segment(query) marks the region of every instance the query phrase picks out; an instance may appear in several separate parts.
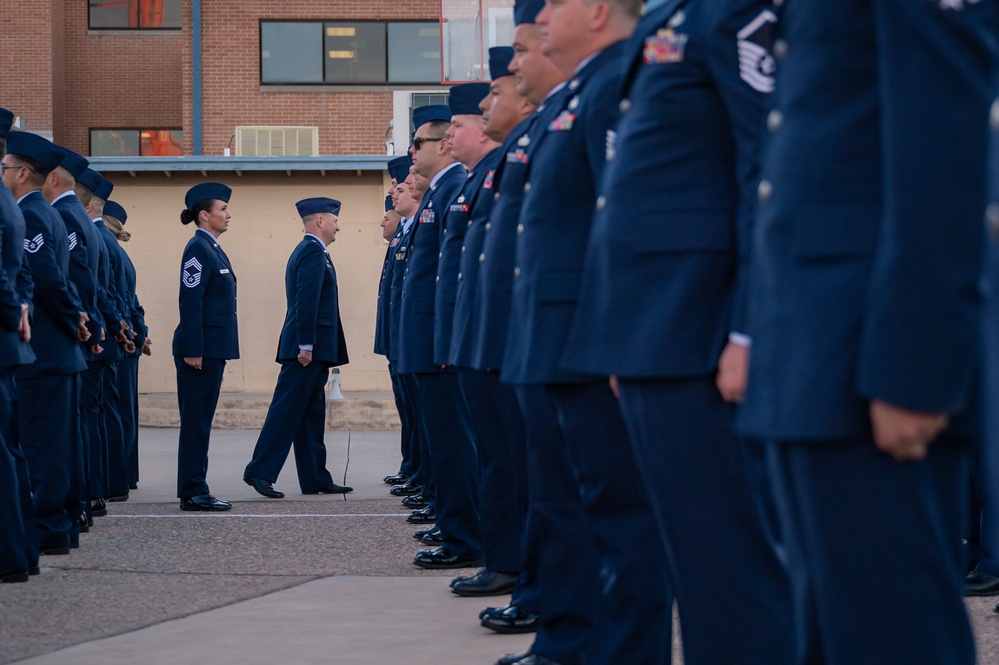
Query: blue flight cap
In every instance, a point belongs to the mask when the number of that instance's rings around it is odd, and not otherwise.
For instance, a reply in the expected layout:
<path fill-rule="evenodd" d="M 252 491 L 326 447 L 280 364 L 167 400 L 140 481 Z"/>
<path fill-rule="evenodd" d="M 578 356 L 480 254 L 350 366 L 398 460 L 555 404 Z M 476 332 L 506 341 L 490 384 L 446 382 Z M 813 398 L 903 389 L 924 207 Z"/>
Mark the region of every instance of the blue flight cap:
<path fill-rule="evenodd" d="M 415 129 L 419 129 L 423 125 L 432 121 L 438 121 L 451 122 L 451 111 L 448 105 L 429 105 L 415 108 L 413 111 L 413 125 Z"/>
<path fill-rule="evenodd" d="M 388 162 L 387 168 L 391 178 L 395 179 L 397 183 L 402 183 L 408 177 L 412 163 L 412 156 L 407 154 L 407 155 L 393 159 Z"/>
<path fill-rule="evenodd" d="M 232 190 L 228 186 L 218 183 L 213 183 L 209 182 L 196 185 L 188 190 L 185 197 L 185 205 L 188 210 L 192 210 L 195 205 L 202 201 L 210 199 L 219 200 L 224 202 L 228 202 L 231 196 Z"/>
<path fill-rule="evenodd" d="M 41 136 L 28 132 L 11 132 L 8 136 L 7 153 L 15 155 L 19 155 L 33 159 L 40 164 L 47 173 L 59 166 L 63 159 L 63 153 L 55 144 Z"/>
<path fill-rule="evenodd" d="M 545 0 L 516 0 L 514 8 L 514 21 L 515 25 L 520 25 L 526 23 L 535 23 L 536 18 L 543 8 L 545 4 Z"/>
<path fill-rule="evenodd" d="M 513 58 L 514 54 L 513 48 L 508 46 L 489 47 L 489 62 L 490 76 L 492 80 L 511 75 L 508 67 Z"/>
<path fill-rule="evenodd" d="M 92 169 L 88 168 L 78 176 L 76 176 L 77 182 L 83 185 L 89 189 L 96 195 L 98 189 L 104 179 L 101 175 Z M 98 197 L 103 199 L 106 197 Z"/>
<path fill-rule="evenodd" d="M 101 176 L 101 181 L 97 188 L 93 189 L 94 195 L 106 201 L 109 199 L 114 188 L 114 184 Z"/>
<path fill-rule="evenodd" d="M 123 225 L 125 225 L 127 218 L 127 213 L 123 207 L 117 202 L 108 200 L 105 204 L 103 210 L 104 214 L 115 218 Z"/>
<path fill-rule="evenodd" d="M 13 125 L 14 115 L 11 111 L 0 107 L 0 138 L 6 139 Z"/>
<path fill-rule="evenodd" d="M 479 107 L 479 103 L 489 94 L 490 84 L 486 82 L 473 82 L 451 86 L 449 93 L 449 106 L 453 115 L 482 115 L 482 111 Z"/>
<path fill-rule="evenodd" d="M 341 202 L 334 199 L 323 197 L 315 197 L 301 200 L 295 204 L 299 215 L 303 218 L 311 214 L 327 212 L 331 213 L 335 215 L 339 215 L 341 207 Z"/>
<path fill-rule="evenodd" d="M 387 195 L 385 199 L 385 212 L 392 210 L 394 210 L 394 206 L 392 200 L 392 195 Z"/>
<path fill-rule="evenodd" d="M 57 146 L 63 155 L 60 165 L 72 174 L 74 178 L 79 178 L 87 169 L 89 165 L 89 161 L 85 158 L 77 153 L 67 148 L 61 146 Z"/>

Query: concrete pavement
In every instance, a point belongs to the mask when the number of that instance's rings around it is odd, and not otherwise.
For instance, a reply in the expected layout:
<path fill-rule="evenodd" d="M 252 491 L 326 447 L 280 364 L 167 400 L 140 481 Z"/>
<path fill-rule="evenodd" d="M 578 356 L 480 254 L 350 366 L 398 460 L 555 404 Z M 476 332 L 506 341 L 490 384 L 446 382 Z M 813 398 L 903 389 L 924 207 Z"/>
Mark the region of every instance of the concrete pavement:
<path fill-rule="evenodd" d="M 478 626 L 476 615 L 483 606 L 505 604 L 509 598 L 462 599 L 448 592 L 448 579 L 466 571 L 423 571 L 410 563 L 421 545 L 410 536 L 417 528 L 404 522 L 405 510 L 380 479 L 398 469 L 399 432 L 328 432 L 329 468 L 336 480 L 354 486 L 355 492 L 346 496 L 301 496 L 291 459 L 275 486 L 288 495 L 280 501 L 262 498 L 240 480 L 256 439 L 256 430 L 213 431 L 208 479 L 214 495 L 234 502 L 233 511 L 219 514 L 181 513 L 175 495 L 177 430 L 144 428 L 140 432 L 140 484 L 127 503 L 114 503 L 70 556 L 42 557 L 43 573 L 26 584 L 0 584 L 0 664 L 65 665 L 170 664 L 201 661 L 210 665 L 333 662 L 355 665 L 390 663 L 457 665 L 493 663 L 499 654 L 526 650 L 533 636 L 500 636 Z M 981 665 L 999 664 L 999 615 L 992 613 L 995 598 L 971 598 L 966 601 L 975 631 Z M 673 662 L 680 665 L 678 640 Z"/>

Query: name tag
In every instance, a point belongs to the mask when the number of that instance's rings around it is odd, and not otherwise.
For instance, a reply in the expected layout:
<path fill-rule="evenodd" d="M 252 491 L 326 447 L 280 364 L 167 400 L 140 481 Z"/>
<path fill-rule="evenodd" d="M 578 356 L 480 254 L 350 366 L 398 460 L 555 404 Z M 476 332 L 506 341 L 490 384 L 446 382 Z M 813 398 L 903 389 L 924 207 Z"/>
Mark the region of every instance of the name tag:
<path fill-rule="evenodd" d="M 221 269 L 219 272 L 219 274 L 229 274 L 231 270 L 227 269 Z"/>

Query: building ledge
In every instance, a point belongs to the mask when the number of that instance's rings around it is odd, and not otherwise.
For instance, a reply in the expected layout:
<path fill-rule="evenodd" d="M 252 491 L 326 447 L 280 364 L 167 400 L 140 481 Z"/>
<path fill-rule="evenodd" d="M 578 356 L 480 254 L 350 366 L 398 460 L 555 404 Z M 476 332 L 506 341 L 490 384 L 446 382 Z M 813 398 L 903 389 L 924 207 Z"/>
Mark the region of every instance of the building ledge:
<path fill-rule="evenodd" d="M 100 172 L 129 172 L 133 177 L 140 172 L 161 172 L 169 175 L 175 172 L 201 172 L 205 177 L 210 172 L 235 172 L 240 175 L 244 172 L 294 172 L 310 171 L 324 174 L 328 171 L 381 171 L 386 169 L 388 161 L 395 157 L 388 155 L 337 155 L 313 157 L 209 157 L 204 156 L 166 157 L 88 157 L 91 167 Z"/>

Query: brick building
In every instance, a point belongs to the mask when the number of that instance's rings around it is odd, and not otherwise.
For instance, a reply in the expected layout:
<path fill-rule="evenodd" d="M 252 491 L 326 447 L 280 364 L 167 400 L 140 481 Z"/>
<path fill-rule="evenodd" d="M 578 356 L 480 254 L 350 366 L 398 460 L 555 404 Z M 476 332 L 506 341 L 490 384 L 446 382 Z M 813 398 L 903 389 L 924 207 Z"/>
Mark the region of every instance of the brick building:
<path fill-rule="evenodd" d="M 343 200 L 342 232 L 332 250 L 337 264 L 351 363 L 342 376 L 345 390 L 386 390 L 389 384 L 383 360 L 370 353 L 376 290 L 384 249 L 378 225 L 387 181 L 383 173 L 387 155 L 404 153 L 408 145 L 410 107 L 446 101 L 445 81 L 481 78 L 487 44 L 510 43 L 512 0 L 174 0 L 5 0 L 0 29 L 7 39 L 0 53 L 0 105 L 20 116 L 22 126 L 90 157 L 94 166 L 117 185 L 113 198 L 127 207 L 133 239 L 127 246 L 139 273 L 139 294 L 146 308 L 156 355 L 141 365 L 140 390 L 173 391 L 169 341 L 176 323 L 177 263 L 189 230 L 177 222 L 184 191 L 197 181 L 218 180 L 234 187 L 232 231 L 221 239 L 240 278 L 239 316 L 242 359 L 227 370 L 225 391 L 268 391 L 278 370 L 272 359 L 284 310 L 283 264 L 301 231 L 293 213 L 296 197 L 327 195 Z"/>

